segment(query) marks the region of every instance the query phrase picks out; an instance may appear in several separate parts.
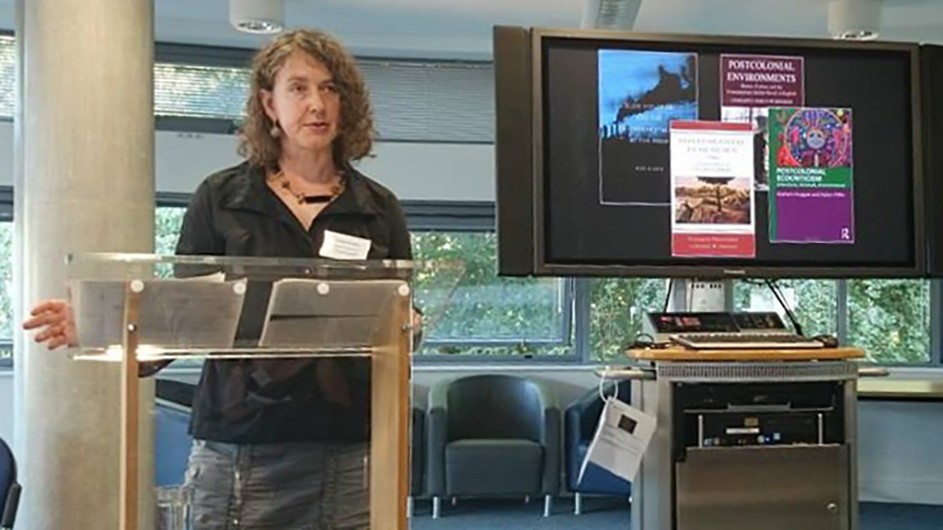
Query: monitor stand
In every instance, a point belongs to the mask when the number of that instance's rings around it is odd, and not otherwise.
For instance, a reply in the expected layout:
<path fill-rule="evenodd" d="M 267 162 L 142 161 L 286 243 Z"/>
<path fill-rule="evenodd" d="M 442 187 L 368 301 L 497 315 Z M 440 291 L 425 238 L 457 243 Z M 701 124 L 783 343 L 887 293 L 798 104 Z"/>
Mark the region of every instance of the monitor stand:
<path fill-rule="evenodd" d="M 670 290 L 667 311 L 674 312 L 728 312 L 733 310 L 733 280 L 705 279 L 689 279 L 673 279 L 670 283 Z"/>

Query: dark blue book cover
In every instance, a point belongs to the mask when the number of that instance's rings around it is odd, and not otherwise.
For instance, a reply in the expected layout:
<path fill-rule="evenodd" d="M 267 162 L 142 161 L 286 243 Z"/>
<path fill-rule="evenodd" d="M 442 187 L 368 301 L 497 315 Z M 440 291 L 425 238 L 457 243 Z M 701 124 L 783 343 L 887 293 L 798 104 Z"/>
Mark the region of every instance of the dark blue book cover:
<path fill-rule="evenodd" d="M 600 203 L 616 205 L 670 205 L 669 138 L 670 123 L 675 120 L 694 120 L 698 118 L 697 54 L 682 52 L 660 52 L 633 50 L 600 50 L 598 54 L 599 92 Z"/>

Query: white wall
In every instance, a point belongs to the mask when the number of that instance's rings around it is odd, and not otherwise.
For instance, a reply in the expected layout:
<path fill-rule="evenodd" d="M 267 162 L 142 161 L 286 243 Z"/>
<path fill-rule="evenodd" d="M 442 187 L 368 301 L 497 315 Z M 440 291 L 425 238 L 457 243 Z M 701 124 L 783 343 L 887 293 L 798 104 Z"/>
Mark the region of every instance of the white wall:
<path fill-rule="evenodd" d="M 943 402 L 904 402 L 866 401 L 859 404 L 859 494 L 862 500 L 927 504 L 943 504 L 943 418 Z"/>

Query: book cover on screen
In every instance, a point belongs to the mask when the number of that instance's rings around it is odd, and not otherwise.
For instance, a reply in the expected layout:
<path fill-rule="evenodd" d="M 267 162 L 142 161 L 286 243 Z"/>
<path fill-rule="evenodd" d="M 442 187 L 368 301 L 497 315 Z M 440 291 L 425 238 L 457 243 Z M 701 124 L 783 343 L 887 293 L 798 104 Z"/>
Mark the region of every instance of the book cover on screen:
<path fill-rule="evenodd" d="M 848 108 L 832 108 L 774 107 L 769 110 L 770 151 L 769 156 L 769 235 L 771 243 L 800 243 L 853 244 L 855 240 L 853 171 L 853 137 L 852 110 Z"/>
<path fill-rule="evenodd" d="M 748 123 L 753 124 L 754 138 L 754 183 L 758 191 L 766 191 L 768 186 L 769 159 L 768 114 L 770 107 L 801 107 L 805 105 L 804 56 L 720 54 L 720 67 L 721 120 L 725 122 Z"/>
<path fill-rule="evenodd" d="M 671 201 L 669 129 L 673 120 L 696 120 L 698 115 L 697 68 L 697 55 L 693 53 L 603 49 L 598 52 L 599 173 L 600 205 L 655 205 L 668 207 Z"/>
<path fill-rule="evenodd" d="M 755 193 L 753 167 L 753 133 L 751 124 L 727 123 L 712 121 L 676 121 L 671 124 L 671 182 L 672 186 L 671 251 L 673 257 L 755 257 L 756 248 Z"/>

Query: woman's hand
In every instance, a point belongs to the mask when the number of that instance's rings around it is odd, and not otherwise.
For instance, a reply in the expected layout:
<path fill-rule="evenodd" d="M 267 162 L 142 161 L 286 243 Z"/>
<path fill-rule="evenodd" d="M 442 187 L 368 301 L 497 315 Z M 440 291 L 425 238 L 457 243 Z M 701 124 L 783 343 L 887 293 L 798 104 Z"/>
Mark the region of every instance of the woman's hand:
<path fill-rule="evenodd" d="M 421 344 L 423 336 L 422 322 L 423 316 L 421 312 L 414 308 L 413 307 L 411 314 L 411 325 L 412 333 L 413 351 L 417 351 Z"/>
<path fill-rule="evenodd" d="M 31 311 L 31 317 L 23 323 L 23 329 L 27 330 L 40 329 L 33 339 L 38 343 L 45 343 L 48 349 L 52 350 L 64 346 L 77 346 L 77 339 L 74 316 L 71 305 L 67 300 L 57 299 L 50 299 L 39 303 Z"/>

